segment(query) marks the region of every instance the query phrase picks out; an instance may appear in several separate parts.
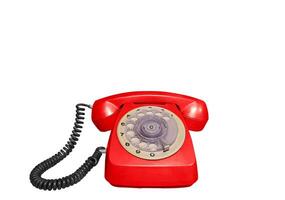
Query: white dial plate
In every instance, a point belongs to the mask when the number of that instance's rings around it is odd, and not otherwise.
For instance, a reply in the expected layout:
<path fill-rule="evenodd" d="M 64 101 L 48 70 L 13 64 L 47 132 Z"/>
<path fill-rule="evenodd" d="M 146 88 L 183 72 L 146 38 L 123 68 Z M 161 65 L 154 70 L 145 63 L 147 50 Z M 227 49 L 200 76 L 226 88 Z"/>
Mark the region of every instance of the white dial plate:
<path fill-rule="evenodd" d="M 143 106 L 131 110 L 123 116 L 119 122 L 117 129 L 117 135 L 121 144 L 128 152 L 137 157 L 145 159 L 153 160 L 165 158 L 170 156 L 177 152 L 181 147 L 184 142 L 185 138 L 185 128 L 181 120 L 172 112 L 167 109 L 161 107 L 155 106 Z"/>

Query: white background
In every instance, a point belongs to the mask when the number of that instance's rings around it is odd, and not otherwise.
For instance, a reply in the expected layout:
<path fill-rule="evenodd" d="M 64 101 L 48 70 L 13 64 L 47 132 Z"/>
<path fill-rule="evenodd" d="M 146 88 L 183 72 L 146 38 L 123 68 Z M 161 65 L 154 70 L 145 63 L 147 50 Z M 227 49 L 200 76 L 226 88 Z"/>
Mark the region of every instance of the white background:
<path fill-rule="evenodd" d="M 284 1 L 241 0 L 237 1 L 166 1 L 150 0 L 138 1 L 134 0 L 98 1 L 62 1 L 58 0 L 42 1 L 4 1 L 0 2 L 0 80 L 1 96 L 0 100 L 1 142 L 0 148 L 1 162 L 0 199 L 28 198 L 33 199 L 131 199 L 239 199 L 243 198 L 266 199 L 284 199 L 285 164 L 284 159 L 285 125 L 284 121 L 285 105 L 284 87 L 285 47 L 285 8 Z M 199 168 L 199 179 L 192 187 L 175 189 L 134 189 L 112 187 L 104 178 L 104 158 L 79 184 L 64 190 L 53 192 L 47 192 L 36 189 L 29 183 L 29 171 L 39 162 L 57 152 L 65 143 L 72 129 L 74 116 L 74 105 L 79 102 L 93 103 L 96 99 L 117 93 L 136 90 L 156 90 L 180 93 L 203 99 L 207 102 L 210 118 L 206 128 L 200 133 L 191 133 L 193 140 Z M 45 177 L 54 178 L 73 172 L 93 151 L 97 145 L 106 145 L 109 135 L 98 131 L 87 116 L 86 124 L 80 142 L 70 157 L 46 173 Z"/>

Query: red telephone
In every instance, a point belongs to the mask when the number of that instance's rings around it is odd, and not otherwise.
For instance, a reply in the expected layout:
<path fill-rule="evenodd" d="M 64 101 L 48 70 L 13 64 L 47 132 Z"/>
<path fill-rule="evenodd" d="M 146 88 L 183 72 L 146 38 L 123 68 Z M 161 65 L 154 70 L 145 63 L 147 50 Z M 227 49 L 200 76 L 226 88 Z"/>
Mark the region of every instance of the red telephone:
<path fill-rule="evenodd" d="M 67 156 L 72 150 L 78 139 L 83 123 L 85 106 L 92 108 L 92 120 L 96 126 L 101 131 L 108 131 L 112 129 L 106 152 L 105 177 L 113 186 L 136 187 L 182 187 L 192 185 L 197 179 L 197 166 L 192 141 L 188 130 L 199 131 L 203 129 L 208 119 L 208 113 L 206 105 L 203 101 L 195 98 L 179 94 L 165 92 L 149 91 L 143 91 L 141 92 L 132 92 L 119 94 L 100 99 L 94 102 L 92 107 L 85 104 L 78 104 L 76 119 L 73 132 L 68 142 L 63 149 L 52 157 L 42 162 L 33 169 L 30 175 L 30 180 L 33 185 L 40 189 L 48 190 L 65 188 L 78 182 L 96 165 L 105 149 L 104 147 L 98 147 L 92 156 L 89 157 L 82 166 L 71 175 L 58 179 L 45 179 L 41 177 L 44 172 L 55 165 Z"/>

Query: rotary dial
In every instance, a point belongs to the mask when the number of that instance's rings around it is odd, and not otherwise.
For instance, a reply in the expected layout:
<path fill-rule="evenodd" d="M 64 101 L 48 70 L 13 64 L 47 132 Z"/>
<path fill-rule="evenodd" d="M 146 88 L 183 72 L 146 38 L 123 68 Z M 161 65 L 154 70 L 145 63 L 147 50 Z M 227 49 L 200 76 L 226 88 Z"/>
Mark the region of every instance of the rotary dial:
<path fill-rule="evenodd" d="M 138 157 L 145 159 L 152 159 L 150 160 L 161 159 L 172 155 L 179 150 L 183 143 L 185 138 L 185 129 L 183 124 L 181 120 L 173 113 L 167 109 L 156 106 L 143 106 L 130 111 L 123 116 L 118 125 L 117 131 L 119 140 L 122 146 L 130 153 Z"/>

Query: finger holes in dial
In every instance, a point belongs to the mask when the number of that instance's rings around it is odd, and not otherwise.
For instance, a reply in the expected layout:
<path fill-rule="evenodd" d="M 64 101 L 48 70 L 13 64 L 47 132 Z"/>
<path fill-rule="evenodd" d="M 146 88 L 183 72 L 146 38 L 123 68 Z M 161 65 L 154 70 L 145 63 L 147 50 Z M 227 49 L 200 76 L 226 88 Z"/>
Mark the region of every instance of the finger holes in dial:
<path fill-rule="evenodd" d="M 171 119 L 168 117 L 163 117 L 163 119 L 167 121 Z"/>
<path fill-rule="evenodd" d="M 140 148 L 142 149 L 146 149 L 148 145 L 147 143 L 143 142 L 142 141 L 139 145 Z"/>
<path fill-rule="evenodd" d="M 160 113 L 156 113 L 155 115 L 159 117 L 160 117 L 164 116 Z"/>
<path fill-rule="evenodd" d="M 130 129 L 133 129 L 134 128 L 134 124 L 129 124 L 126 126 Z"/>
<path fill-rule="evenodd" d="M 139 119 L 136 118 L 135 117 L 131 118 L 132 121 L 135 122 Z"/>
<path fill-rule="evenodd" d="M 150 151 L 156 151 L 157 149 L 157 145 L 155 144 L 150 144 L 148 147 Z"/>
<path fill-rule="evenodd" d="M 131 138 L 135 136 L 135 132 L 133 131 L 129 131 L 125 134 L 127 134 L 127 136 L 131 137 Z"/>
<path fill-rule="evenodd" d="M 139 113 L 138 116 L 140 117 L 142 117 L 146 114 L 142 113 Z"/>
<path fill-rule="evenodd" d="M 136 146 L 140 143 L 140 139 L 135 137 L 131 139 L 131 143 Z"/>

